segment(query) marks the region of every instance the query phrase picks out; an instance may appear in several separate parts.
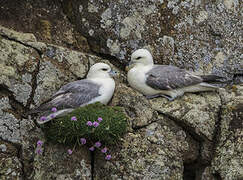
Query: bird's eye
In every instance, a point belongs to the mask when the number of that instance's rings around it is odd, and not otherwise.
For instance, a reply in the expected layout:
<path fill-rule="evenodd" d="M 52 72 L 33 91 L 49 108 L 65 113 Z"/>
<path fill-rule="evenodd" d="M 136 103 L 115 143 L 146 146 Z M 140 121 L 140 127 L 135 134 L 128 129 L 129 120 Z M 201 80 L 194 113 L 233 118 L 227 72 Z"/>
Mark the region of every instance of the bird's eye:
<path fill-rule="evenodd" d="M 138 60 L 142 58 L 140 55 L 139 57 L 135 58 Z"/>
<path fill-rule="evenodd" d="M 105 68 L 102 68 L 103 71 L 107 71 L 109 69 Z"/>

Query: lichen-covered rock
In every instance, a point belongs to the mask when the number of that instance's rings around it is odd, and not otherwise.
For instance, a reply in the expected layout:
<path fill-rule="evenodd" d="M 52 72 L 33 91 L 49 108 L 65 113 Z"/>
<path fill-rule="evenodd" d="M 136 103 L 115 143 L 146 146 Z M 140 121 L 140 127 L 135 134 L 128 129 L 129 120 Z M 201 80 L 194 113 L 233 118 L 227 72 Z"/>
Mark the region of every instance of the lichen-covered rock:
<path fill-rule="evenodd" d="M 0 135 L 1 139 L 9 141 L 15 143 L 21 143 L 23 139 L 23 137 L 28 131 L 27 127 L 31 128 L 31 125 L 33 128 L 33 122 L 28 122 L 28 120 L 24 119 L 20 120 L 15 113 L 11 111 L 13 111 L 9 103 L 9 99 L 8 97 L 4 97 L 0 99 L 0 117 L 1 121 L 0 122 Z M 24 128 L 21 124 L 25 122 L 26 122 Z"/>
<path fill-rule="evenodd" d="M 150 107 L 150 103 L 149 102 L 143 95 L 132 89 L 121 83 L 117 84 L 116 83 L 116 88 L 114 96 L 112 101 L 112 105 L 124 107 L 125 111 L 126 111 L 130 118 L 130 124 L 132 128 L 135 128 L 142 127 L 151 123 L 152 122 L 157 120 L 157 113 Z"/>
<path fill-rule="evenodd" d="M 216 151 L 215 156 L 213 160 L 212 166 L 213 170 L 219 174 L 224 179 L 242 179 L 243 177 L 243 120 L 243 85 L 236 87 L 235 91 L 231 93 L 235 98 L 231 101 L 223 106 L 222 109 L 220 128 L 219 142 L 216 147 Z"/>
<path fill-rule="evenodd" d="M 22 175 L 22 165 L 19 159 L 18 158 L 18 149 L 12 144 L 0 140 L 0 174 L 1 180 L 17 180 L 21 179 Z"/>
<path fill-rule="evenodd" d="M 75 49 L 81 50 L 83 52 L 90 52 L 88 43 L 85 37 L 77 33 L 70 22 L 61 9 L 62 7 L 61 1 L 37 0 L 23 1 L 20 4 L 18 0 L 11 1 L 5 1 L 1 3 L 0 18 L 0 24 L 5 27 L 19 32 L 18 38 L 22 37 L 21 42 L 22 40 L 37 39 L 37 41 L 54 44 L 65 47 Z M 5 34 L 8 36 L 13 33 L 9 31 Z M 22 34 L 20 32 L 25 32 L 29 34 Z M 15 36 L 11 36 L 16 39 Z"/>
<path fill-rule="evenodd" d="M 172 118 L 179 123 L 191 130 L 202 139 L 212 140 L 214 135 L 215 125 L 218 120 L 218 115 L 221 104 L 220 98 L 217 94 L 212 92 L 213 93 L 202 93 L 201 95 L 191 94 L 187 94 L 182 97 L 170 102 L 164 98 L 157 98 L 150 100 L 152 108 L 165 115 Z"/>
<path fill-rule="evenodd" d="M 73 149 L 73 152 L 70 156 L 68 153 L 68 148 L 72 149 L 74 147 L 65 147 L 60 145 L 56 145 L 47 143 L 44 143 L 44 150 L 43 154 L 39 155 L 35 155 L 33 165 L 33 170 L 29 176 L 28 175 L 28 179 L 38 180 L 43 179 L 49 180 L 52 179 L 66 179 L 78 179 L 87 180 L 91 179 L 91 168 L 90 164 L 89 153 L 87 149 L 85 148 L 80 148 L 76 147 L 76 149 Z"/>
<path fill-rule="evenodd" d="M 57 90 L 63 84 L 78 78 L 83 78 L 89 69 L 89 65 L 102 60 L 102 59 L 92 55 L 88 55 L 53 45 L 37 42 L 32 34 L 19 33 L 0 26 L 0 114 L 0 139 L 6 141 L 13 143 L 19 148 L 17 155 L 1 158 L 1 171 L 1 178 L 6 179 L 18 179 L 22 178 L 29 179 L 39 179 L 42 175 L 48 179 L 55 177 L 60 178 L 66 177 L 81 178 L 79 177 L 90 179 L 90 168 L 83 156 L 78 156 L 82 158 L 75 164 L 78 168 L 73 172 L 66 172 L 53 174 L 53 171 L 47 171 L 49 166 L 41 168 L 37 171 L 32 170 L 37 168 L 33 161 L 36 156 L 35 148 L 35 144 L 38 139 L 42 135 L 39 128 L 36 127 L 34 120 L 24 114 L 30 109 L 30 107 L 40 103 L 49 98 L 53 92 Z M 45 159 L 51 158 L 46 163 L 52 162 L 51 166 L 56 166 L 59 162 L 60 157 L 56 156 L 55 161 L 51 155 L 46 154 Z M 67 164 L 59 167 L 67 170 Z M 4 144 L 0 146 L 3 151 L 6 149 Z M 56 151 L 60 151 L 57 147 Z"/>
<path fill-rule="evenodd" d="M 194 155 L 194 161 L 198 154 L 198 150 L 196 147 L 194 150 L 187 139 L 187 135 L 182 129 L 178 127 L 174 124 L 163 117 L 159 117 L 157 122 L 152 123 L 145 128 L 140 129 L 132 133 L 128 133 L 124 138 L 122 144 L 118 147 L 111 148 L 112 150 L 112 160 L 109 162 L 105 162 L 100 157 L 97 161 L 97 165 L 95 169 L 96 178 L 101 179 L 171 179 L 182 179 L 183 173 L 183 154 L 190 152 Z"/>
<path fill-rule="evenodd" d="M 78 31 L 87 38 L 92 50 L 101 53 L 116 56 L 120 62 L 126 63 L 132 52 L 136 49 L 144 47 L 150 49 L 156 61 L 162 64 L 173 64 L 206 73 L 212 72 L 223 75 L 229 78 L 233 78 L 233 76 L 242 70 L 240 59 L 242 59 L 240 46 L 241 28 L 241 15 L 242 3 L 239 1 L 228 0 L 210 1 L 194 1 L 162 0 L 123 0 L 115 1 L 109 0 L 100 2 L 99 0 L 80 1 L 76 0 L 72 1 L 64 0 L 63 5 L 65 12 Z"/>
<path fill-rule="evenodd" d="M 99 62 L 113 63 L 117 71 L 121 70 L 133 50 L 143 47 L 150 49 L 157 63 L 164 64 L 173 64 L 203 73 L 211 72 L 224 75 L 238 83 L 242 82 L 241 69 L 240 34 L 241 30 L 240 11 L 243 4 L 239 1 L 228 0 L 208 1 L 198 1 L 158 0 L 140 1 L 136 0 L 102 1 L 93 0 L 87 1 L 51 1 L 43 0 L 19 2 L 15 0 L 5 2 L 0 8 L 0 24 L 5 24 L 9 27 L 34 34 L 16 32 L 0 26 L 0 139 L 4 141 L 0 143 L 1 179 L 91 179 L 92 173 L 98 179 L 175 179 L 242 179 L 242 131 L 241 118 L 242 87 L 233 85 L 231 91 L 220 90 L 219 95 L 213 92 L 209 93 L 187 94 L 182 97 L 170 102 L 163 98 L 148 100 L 138 92 L 128 87 L 125 72 L 119 72 L 120 77 L 116 82 L 116 89 L 111 105 L 122 106 L 129 117 L 129 132 L 120 143 L 108 147 L 112 156 L 111 161 L 105 161 L 103 153 L 95 151 L 94 173 L 91 169 L 91 163 L 90 154 L 86 148 L 75 148 L 70 156 L 67 151 L 70 147 L 52 144 L 46 141 L 43 134 L 31 118 L 27 118 L 25 114 L 28 110 L 46 100 L 62 85 L 68 82 L 85 77 L 90 65 Z M 59 9 L 62 4 L 68 17 L 75 25 L 82 35 L 76 34 L 71 24 Z M 43 152 L 40 156 L 36 152 L 36 143 L 38 139 L 44 140 Z M 61 46 L 78 49 L 88 52 L 96 53 L 99 57 L 65 48 Z M 36 39 L 46 41 L 40 43 Z M 15 8 L 17 13 L 11 13 Z M 14 153 L 8 153 L 12 148 Z M 58 45 L 47 44 L 51 42 Z M 102 58 L 107 57 L 109 61 Z"/>

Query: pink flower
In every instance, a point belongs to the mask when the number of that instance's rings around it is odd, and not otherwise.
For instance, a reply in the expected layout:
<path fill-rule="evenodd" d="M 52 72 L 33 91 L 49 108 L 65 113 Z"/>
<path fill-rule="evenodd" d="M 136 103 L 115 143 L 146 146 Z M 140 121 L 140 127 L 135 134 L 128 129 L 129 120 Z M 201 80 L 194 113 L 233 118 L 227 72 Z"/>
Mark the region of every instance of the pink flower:
<path fill-rule="evenodd" d="M 92 122 L 90 121 L 89 121 L 85 124 L 88 126 L 92 126 Z"/>
<path fill-rule="evenodd" d="M 37 148 L 36 151 L 37 154 L 39 155 L 43 153 L 43 149 L 41 148 Z"/>
<path fill-rule="evenodd" d="M 39 147 L 43 145 L 43 141 L 39 140 L 37 142 L 37 146 L 39 146 Z"/>
<path fill-rule="evenodd" d="M 101 143 L 99 141 L 95 143 L 95 147 L 99 148 L 101 145 Z"/>
<path fill-rule="evenodd" d="M 71 155 L 73 151 L 70 149 L 68 149 L 68 154 Z"/>
<path fill-rule="evenodd" d="M 80 140 L 82 145 L 86 144 L 86 139 L 85 138 L 81 138 Z"/>
<path fill-rule="evenodd" d="M 57 108 L 55 107 L 54 107 L 50 110 L 53 112 L 57 112 Z"/>
<path fill-rule="evenodd" d="M 94 127 L 98 127 L 99 125 L 100 124 L 96 121 L 94 121 L 93 124 Z"/>
<path fill-rule="evenodd" d="M 108 160 L 112 159 L 111 158 L 111 155 L 106 155 L 105 159 Z"/>
<path fill-rule="evenodd" d="M 98 121 L 101 122 L 103 119 L 100 117 L 98 117 Z"/>
<path fill-rule="evenodd" d="M 94 151 L 95 149 L 93 146 L 89 148 L 90 151 Z"/>
<path fill-rule="evenodd" d="M 45 116 L 41 116 L 40 119 L 40 121 L 46 121 L 47 119 L 47 117 Z"/>
<path fill-rule="evenodd" d="M 106 153 L 107 152 L 107 148 L 106 147 L 101 150 L 102 153 Z"/>
<path fill-rule="evenodd" d="M 71 117 L 72 122 L 73 121 L 77 121 L 77 119 L 74 115 L 73 117 Z"/>
<path fill-rule="evenodd" d="M 57 116 L 55 114 L 51 114 L 50 116 L 51 118 L 55 118 Z"/>

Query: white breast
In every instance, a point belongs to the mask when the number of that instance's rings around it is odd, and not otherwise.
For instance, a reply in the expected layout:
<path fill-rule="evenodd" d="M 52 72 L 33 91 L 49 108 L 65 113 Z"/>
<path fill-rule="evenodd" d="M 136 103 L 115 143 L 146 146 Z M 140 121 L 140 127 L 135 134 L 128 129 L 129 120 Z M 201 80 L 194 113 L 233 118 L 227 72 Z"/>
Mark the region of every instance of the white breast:
<path fill-rule="evenodd" d="M 149 66 L 142 66 L 144 67 L 138 66 L 140 67 L 135 67 L 130 70 L 127 75 L 127 78 L 129 83 L 131 87 L 137 90 L 143 94 L 146 95 L 152 95 L 157 94 L 160 92 L 158 91 L 153 89 L 146 84 L 146 73 L 153 67 Z"/>
<path fill-rule="evenodd" d="M 111 78 L 94 78 L 96 79 L 92 79 L 92 81 L 100 85 L 99 94 L 102 95 L 98 97 L 91 101 L 94 102 L 101 102 L 103 104 L 107 104 L 109 102 L 113 95 L 115 88 L 115 81 Z"/>

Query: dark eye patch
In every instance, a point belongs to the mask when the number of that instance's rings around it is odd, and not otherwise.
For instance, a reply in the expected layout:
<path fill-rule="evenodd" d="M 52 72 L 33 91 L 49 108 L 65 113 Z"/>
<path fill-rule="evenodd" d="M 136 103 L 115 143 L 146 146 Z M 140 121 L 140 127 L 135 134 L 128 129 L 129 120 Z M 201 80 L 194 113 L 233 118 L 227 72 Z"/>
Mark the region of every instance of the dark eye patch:
<path fill-rule="evenodd" d="M 103 71 L 107 71 L 109 69 L 105 68 L 102 68 Z"/>
<path fill-rule="evenodd" d="M 138 60 L 142 58 L 140 55 L 139 57 L 135 58 Z"/>

